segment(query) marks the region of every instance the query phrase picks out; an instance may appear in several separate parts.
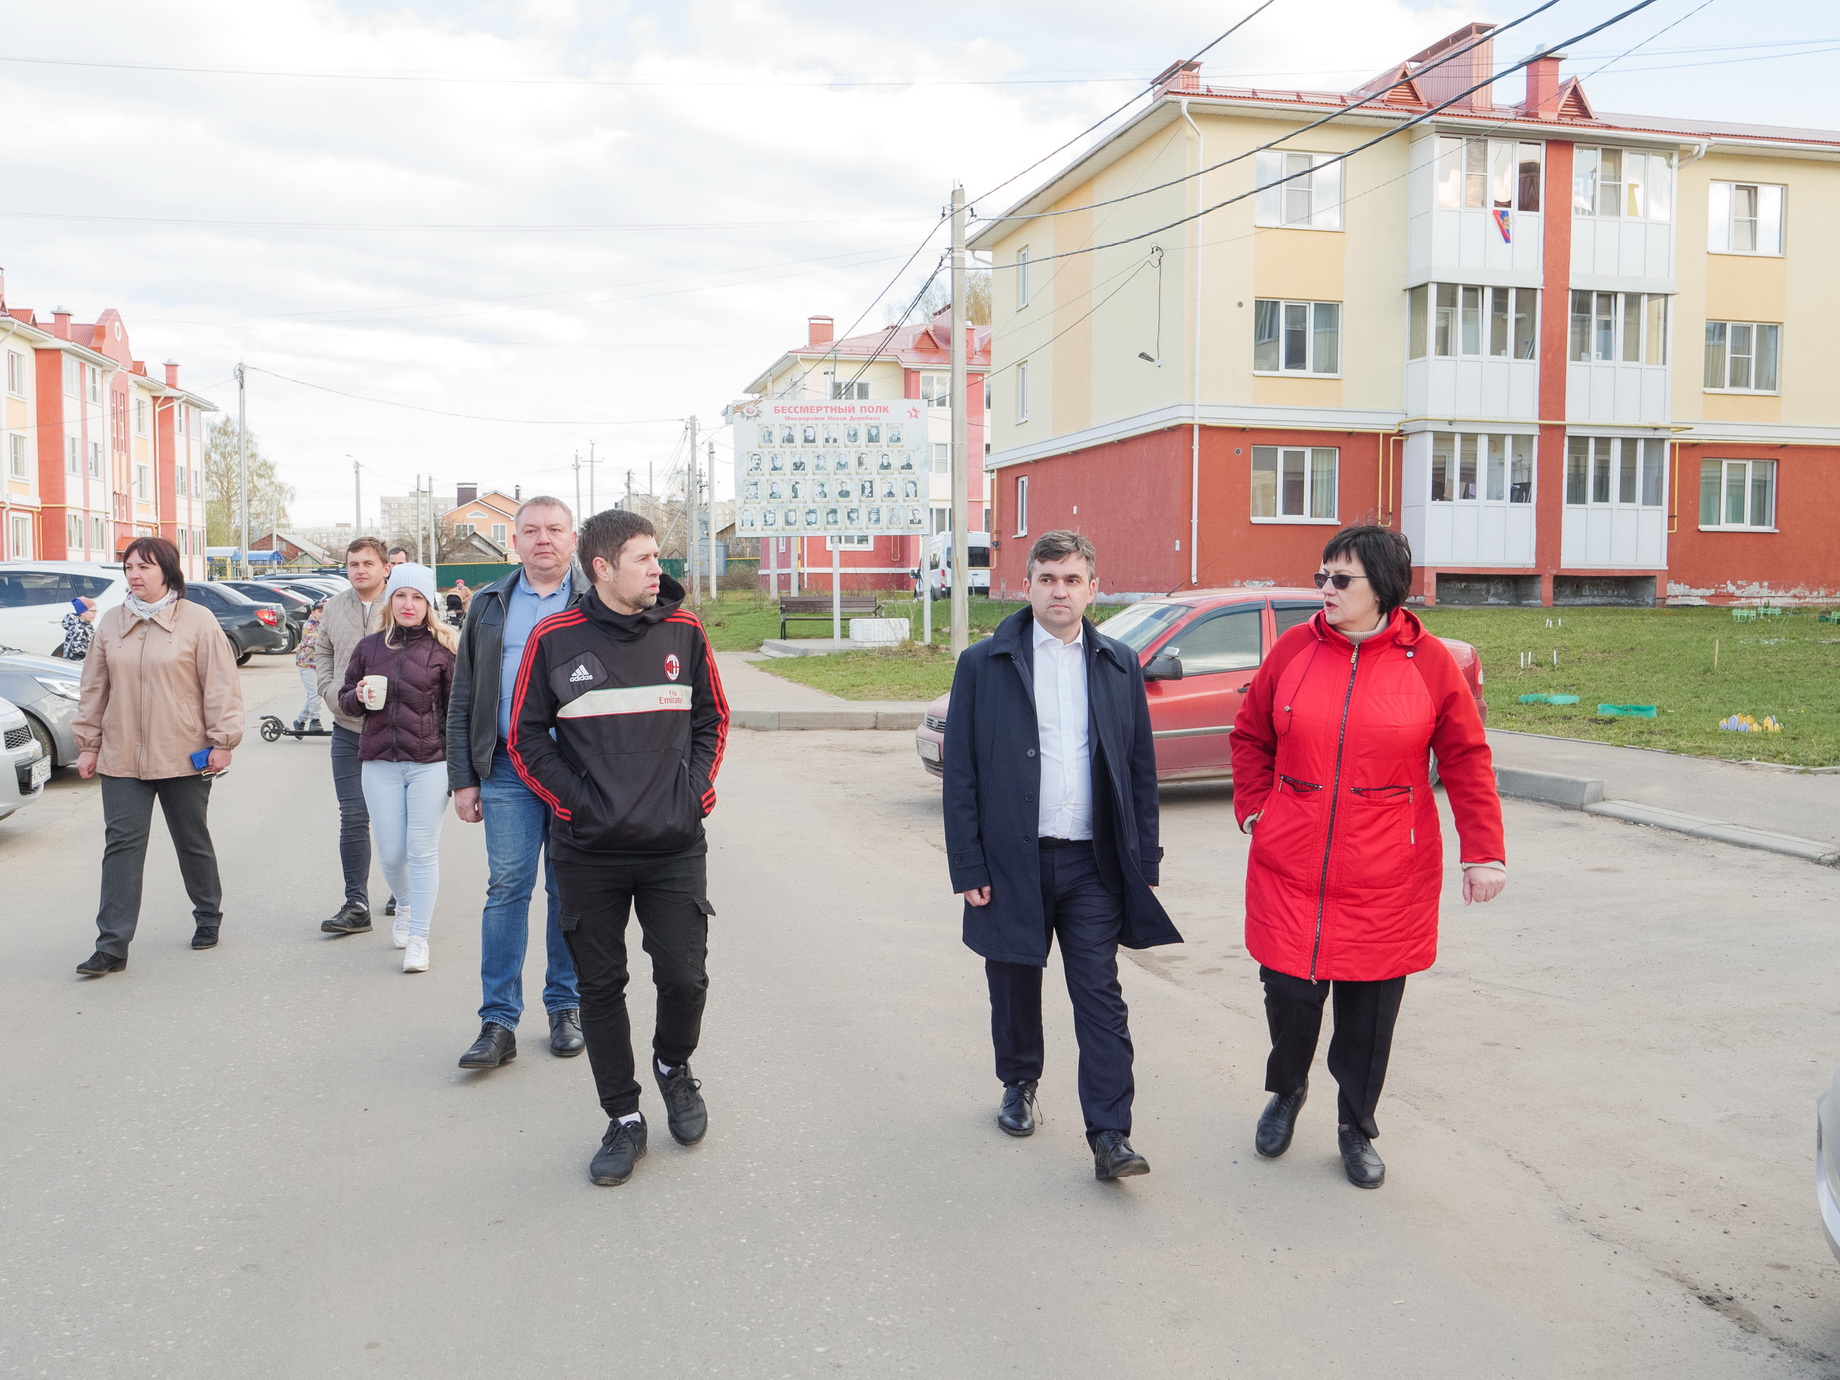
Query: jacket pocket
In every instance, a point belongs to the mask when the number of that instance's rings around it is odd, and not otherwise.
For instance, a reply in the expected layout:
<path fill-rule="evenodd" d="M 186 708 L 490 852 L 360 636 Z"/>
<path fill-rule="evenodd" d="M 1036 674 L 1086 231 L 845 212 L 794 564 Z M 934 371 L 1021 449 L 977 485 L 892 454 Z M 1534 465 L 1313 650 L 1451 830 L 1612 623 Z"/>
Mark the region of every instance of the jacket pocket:
<path fill-rule="evenodd" d="M 582 784 L 582 807 L 571 809 L 570 833 L 577 845 L 591 852 L 679 853 L 698 839 L 701 819 L 700 801 L 693 795 L 688 765 L 679 748 L 599 755 L 589 760 Z"/>
<path fill-rule="evenodd" d="M 1415 789 L 1407 784 L 1370 787 L 1350 787 L 1347 793 L 1342 853 L 1354 875 L 1366 878 L 1369 884 L 1385 886 L 1402 874 L 1415 843 Z"/>
<path fill-rule="evenodd" d="M 1314 883 L 1319 868 L 1324 789 L 1322 785 L 1281 774 L 1269 795 L 1252 834 L 1251 861 L 1280 876 L 1294 881 Z"/>

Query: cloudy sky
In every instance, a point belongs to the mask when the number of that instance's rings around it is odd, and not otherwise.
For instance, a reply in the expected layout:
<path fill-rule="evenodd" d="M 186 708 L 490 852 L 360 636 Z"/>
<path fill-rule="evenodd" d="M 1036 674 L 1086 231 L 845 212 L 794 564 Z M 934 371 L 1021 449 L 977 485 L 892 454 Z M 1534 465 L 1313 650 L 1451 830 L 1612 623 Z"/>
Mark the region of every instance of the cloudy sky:
<path fill-rule="evenodd" d="M 717 421 L 722 408 L 819 313 L 880 326 L 884 285 L 910 295 L 925 271 L 896 275 L 959 178 L 975 197 L 1128 98 L 1159 70 L 1202 46 L 1257 2 L 1174 0 L 1127 10 L 1099 0 L 938 1 L 925 7 L 770 0 L 425 0 L 182 0 L 28 5 L 11 2 L 1 49 L 0 249 L 9 305 L 122 311 L 141 359 L 180 359 L 189 386 L 233 408 L 232 367 L 250 365 L 250 425 L 299 492 L 296 521 L 317 524 L 350 518 L 353 456 L 364 465 L 370 516 L 378 493 L 407 491 L 413 475 L 573 494 L 572 454 L 596 444 L 599 498 L 681 457 L 682 417 Z M 1839 128 L 1840 14 L 1831 0 L 1660 0 L 1571 54 L 1598 108 Z M 1471 19 L 1507 21 L 1534 0 L 1279 0 L 1205 60 L 1211 83 L 1347 87 Z M 1607 18 L 1630 0 L 1566 0 L 1498 45 L 1506 61 Z"/>

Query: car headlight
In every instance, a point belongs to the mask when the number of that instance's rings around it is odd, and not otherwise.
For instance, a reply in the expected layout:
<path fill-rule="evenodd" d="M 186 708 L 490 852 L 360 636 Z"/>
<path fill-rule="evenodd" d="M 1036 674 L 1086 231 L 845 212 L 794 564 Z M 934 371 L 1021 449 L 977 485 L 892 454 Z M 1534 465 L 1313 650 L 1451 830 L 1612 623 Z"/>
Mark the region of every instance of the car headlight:
<path fill-rule="evenodd" d="M 73 701 L 80 699 L 80 682 L 76 680 L 60 678 L 35 677 L 38 683 L 51 693 Z"/>

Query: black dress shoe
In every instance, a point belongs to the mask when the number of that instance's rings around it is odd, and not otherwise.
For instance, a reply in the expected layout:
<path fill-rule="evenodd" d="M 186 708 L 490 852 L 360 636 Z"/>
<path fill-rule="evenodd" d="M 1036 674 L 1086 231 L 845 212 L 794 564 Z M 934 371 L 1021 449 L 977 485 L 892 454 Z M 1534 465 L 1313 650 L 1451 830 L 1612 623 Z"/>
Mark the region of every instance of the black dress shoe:
<path fill-rule="evenodd" d="M 341 935 L 369 932 L 372 927 L 368 906 L 357 902 L 347 901 L 333 917 L 322 923 L 321 928 L 322 932 Z"/>
<path fill-rule="evenodd" d="M 1099 1131 L 1092 1139 L 1095 1167 L 1095 1177 L 1100 1180 L 1110 1180 L 1149 1173 L 1150 1168 L 1146 1160 L 1131 1147 L 1124 1131 Z"/>
<path fill-rule="evenodd" d="M 1337 1128 L 1340 1148 L 1348 1180 L 1356 1186 L 1369 1189 L 1378 1188 L 1384 1182 L 1385 1172 L 1384 1162 L 1374 1149 L 1368 1137 L 1355 1127 L 1343 1125 Z"/>
<path fill-rule="evenodd" d="M 631 1176 L 638 1160 L 647 1153 L 647 1125 L 642 1118 L 633 1122 L 611 1121 L 590 1166 L 590 1179 L 598 1186 L 617 1186 L 625 1183 Z"/>
<path fill-rule="evenodd" d="M 98 950 L 88 959 L 77 966 L 76 971 L 81 974 L 92 977 L 125 970 L 126 962 L 125 957 L 116 957 Z"/>
<path fill-rule="evenodd" d="M 579 1010 L 570 1008 L 556 1011 L 550 1014 L 551 1035 L 549 1044 L 552 1054 L 558 1057 L 573 1057 L 579 1055 L 586 1046 L 581 1026 Z"/>
<path fill-rule="evenodd" d="M 397 900 L 392 894 L 387 901 L 383 909 L 383 915 L 386 917 L 394 917 L 397 913 Z"/>
<path fill-rule="evenodd" d="M 1023 1080 L 1007 1084 L 997 1117 L 999 1128 L 1007 1134 L 1017 1137 L 1028 1137 L 1036 1128 L 1037 1080 Z"/>
<path fill-rule="evenodd" d="M 482 1024 L 479 1036 L 460 1058 L 459 1067 L 466 1069 L 484 1069 L 497 1067 L 515 1059 L 517 1052 L 514 1032 L 501 1024 L 489 1021 Z"/>
<path fill-rule="evenodd" d="M 191 947 L 196 950 L 208 949 L 216 946 L 219 938 L 219 926 L 213 926 L 197 925 L 191 941 Z"/>
<path fill-rule="evenodd" d="M 1255 1150 L 1261 1157 L 1271 1158 L 1282 1156 L 1290 1146 L 1297 1116 L 1307 1099 L 1307 1085 L 1288 1095 L 1273 1095 L 1259 1118 L 1255 1136 Z"/>
<path fill-rule="evenodd" d="M 695 1145 L 706 1135 L 707 1127 L 706 1105 L 699 1091 L 700 1083 L 692 1077 L 688 1063 L 677 1066 L 669 1075 L 658 1073 L 655 1059 L 654 1070 L 667 1111 L 667 1122 L 671 1135 L 680 1145 Z"/>

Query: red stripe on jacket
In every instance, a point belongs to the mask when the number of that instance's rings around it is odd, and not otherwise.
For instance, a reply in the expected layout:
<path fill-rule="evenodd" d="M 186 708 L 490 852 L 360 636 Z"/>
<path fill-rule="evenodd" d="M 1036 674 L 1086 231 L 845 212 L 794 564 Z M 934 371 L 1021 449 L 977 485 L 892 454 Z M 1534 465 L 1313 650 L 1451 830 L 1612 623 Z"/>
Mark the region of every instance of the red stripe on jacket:
<path fill-rule="evenodd" d="M 709 775 L 709 785 L 702 799 L 705 815 L 713 809 L 716 799 L 714 783 L 724 756 L 730 721 L 730 707 L 721 683 L 713 650 L 704 627 L 696 616 L 680 608 L 663 621 L 694 626 L 702 637 L 705 647 L 705 661 L 710 688 L 720 712 L 716 748 Z"/>
<path fill-rule="evenodd" d="M 578 609 L 564 609 L 540 621 L 533 630 L 526 644 L 515 687 L 507 748 L 516 771 L 528 787 L 549 805 L 560 820 L 569 821 L 572 817 L 568 809 L 528 771 L 519 750 L 520 721 L 527 690 L 530 670 L 541 638 L 547 633 L 566 626 L 573 626 L 586 621 L 586 615 Z"/>

